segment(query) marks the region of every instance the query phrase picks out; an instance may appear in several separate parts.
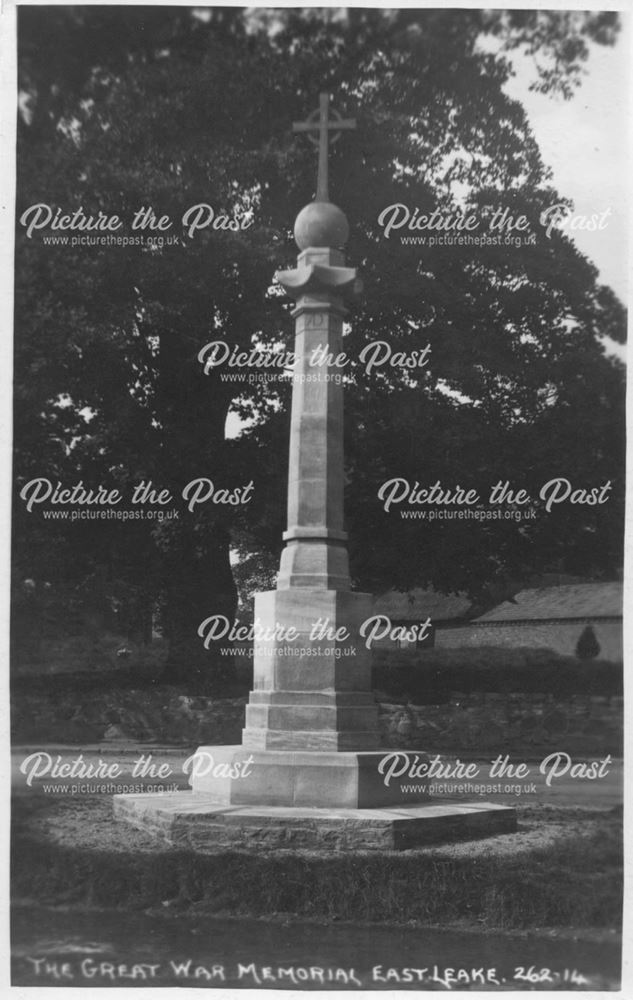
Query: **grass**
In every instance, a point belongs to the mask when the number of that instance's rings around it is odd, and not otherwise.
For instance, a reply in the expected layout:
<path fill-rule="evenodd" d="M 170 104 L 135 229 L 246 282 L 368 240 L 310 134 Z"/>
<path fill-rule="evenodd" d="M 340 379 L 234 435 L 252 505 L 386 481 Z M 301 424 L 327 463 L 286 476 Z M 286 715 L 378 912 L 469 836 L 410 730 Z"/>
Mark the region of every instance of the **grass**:
<path fill-rule="evenodd" d="M 414 922 L 428 926 L 469 926 L 498 931 L 555 928 L 619 929 L 622 905 L 621 826 L 617 813 L 584 813 L 582 817 L 564 810 L 524 811 L 519 834 L 462 844 L 422 848 L 401 852 L 334 853 L 221 851 L 204 855 L 170 847 L 113 820 L 108 799 L 27 802 L 16 807 L 12 872 L 14 897 L 33 902 L 131 908 L 174 907 L 198 912 L 257 917 L 285 914 L 330 921 L 374 921 L 397 924 Z"/>

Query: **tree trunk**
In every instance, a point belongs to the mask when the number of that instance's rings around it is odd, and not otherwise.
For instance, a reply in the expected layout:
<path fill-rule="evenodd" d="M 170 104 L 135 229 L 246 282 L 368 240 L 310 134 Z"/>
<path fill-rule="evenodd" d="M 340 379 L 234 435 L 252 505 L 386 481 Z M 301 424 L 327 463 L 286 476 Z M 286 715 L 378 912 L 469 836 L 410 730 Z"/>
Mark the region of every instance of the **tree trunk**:
<path fill-rule="evenodd" d="M 169 642 L 169 653 L 161 679 L 164 683 L 181 684 L 206 690 L 224 688 L 236 678 L 231 644 L 225 638 L 213 643 L 207 650 L 198 632 L 201 623 L 211 615 L 223 615 L 231 625 L 236 613 L 238 597 L 230 566 L 228 533 L 222 527 L 213 530 L 211 543 L 202 552 L 193 544 L 195 537 L 183 538 L 183 545 L 176 553 L 170 552 L 167 558 L 163 624 L 165 635 Z"/>
<path fill-rule="evenodd" d="M 232 625 L 236 613 L 238 596 L 229 560 L 230 536 L 220 507 L 207 505 L 191 511 L 182 508 L 179 520 L 165 523 L 164 544 L 158 544 L 161 554 L 162 606 L 161 623 L 170 647 L 162 678 L 163 682 L 207 689 L 224 688 L 235 677 L 229 642 L 222 641 L 207 650 L 198 634 L 201 622 L 213 614 L 224 615 Z M 182 314 L 179 334 L 168 328 L 161 331 L 158 364 L 159 374 L 157 401 L 163 423 L 163 445 L 161 458 L 160 481 L 169 487 L 173 497 L 180 497 L 184 486 L 201 473 L 214 481 L 230 481 L 231 471 L 225 440 L 225 423 L 233 392 L 218 379 L 205 375 L 197 359 L 197 350 L 207 334 L 204 324 L 197 330 L 194 315 L 190 321 Z M 210 302 L 205 304 L 204 315 L 213 310 Z"/>

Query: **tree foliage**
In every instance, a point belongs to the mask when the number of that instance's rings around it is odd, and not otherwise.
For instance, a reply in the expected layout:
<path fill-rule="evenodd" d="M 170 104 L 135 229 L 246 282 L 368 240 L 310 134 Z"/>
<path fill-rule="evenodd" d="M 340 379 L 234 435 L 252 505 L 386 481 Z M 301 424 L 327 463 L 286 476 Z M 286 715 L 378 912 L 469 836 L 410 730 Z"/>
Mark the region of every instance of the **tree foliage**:
<path fill-rule="evenodd" d="M 196 357 L 205 343 L 218 338 L 241 349 L 292 345 L 290 308 L 271 286 L 273 272 L 296 257 L 290 231 L 296 213 L 314 195 L 314 154 L 311 145 L 293 140 L 289 125 L 312 107 L 319 89 L 335 93 L 337 110 L 356 116 L 360 127 L 332 149 L 331 190 L 352 224 L 347 258 L 362 271 L 366 290 L 345 340 L 352 378 L 346 392 L 347 512 L 353 573 L 357 585 L 375 590 L 424 584 L 479 593 L 487 583 L 551 567 L 597 575 L 614 573 L 621 553 L 624 372 L 604 351 L 602 337 L 623 340 L 623 308 L 568 237 L 559 231 L 529 247 L 408 247 L 384 237 L 376 220 L 386 205 L 399 202 L 421 210 L 489 212 L 501 204 L 536 227 L 542 210 L 559 201 L 520 104 L 504 94 L 513 49 L 532 51 L 537 59 L 536 87 L 571 92 L 592 44 L 613 44 L 618 25 L 615 16 L 519 12 L 321 9 L 22 7 L 19 12 L 21 114 L 18 147 L 18 215 L 34 202 L 130 217 L 142 205 L 178 220 L 187 207 L 204 201 L 220 213 L 252 212 L 254 226 L 238 232 L 207 230 L 161 249 L 46 246 L 17 228 L 16 289 L 15 488 L 35 476 L 129 487 L 147 479 L 178 496 L 185 483 L 200 475 L 226 487 L 254 480 L 253 501 L 242 509 L 205 506 L 171 521 L 51 523 L 15 506 L 15 578 L 54 579 L 60 595 L 85 594 L 96 571 L 109 598 L 160 610 L 172 646 L 171 678 L 208 667 L 195 629 L 206 614 L 234 614 L 237 594 L 228 559 L 231 545 L 250 561 L 241 576 L 252 581 L 259 552 L 268 578 L 284 526 L 289 394 L 286 382 L 235 385 L 221 379 L 221 368 L 205 374 Z M 376 489 L 391 476 L 485 489 L 502 478 L 533 492 L 556 474 L 585 485 L 614 480 L 609 508 L 566 507 L 527 524 L 405 521 L 382 510 Z M 357 360 L 361 347 L 377 339 L 408 353 L 429 343 L 431 363 L 414 378 L 390 367 L 367 374 Z M 231 411 L 247 422 L 241 437 L 227 440 L 224 427 Z"/>
<path fill-rule="evenodd" d="M 600 646 L 592 626 L 587 625 L 579 637 L 576 647 L 576 656 L 582 660 L 588 660 L 597 658 L 600 652 Z"/>

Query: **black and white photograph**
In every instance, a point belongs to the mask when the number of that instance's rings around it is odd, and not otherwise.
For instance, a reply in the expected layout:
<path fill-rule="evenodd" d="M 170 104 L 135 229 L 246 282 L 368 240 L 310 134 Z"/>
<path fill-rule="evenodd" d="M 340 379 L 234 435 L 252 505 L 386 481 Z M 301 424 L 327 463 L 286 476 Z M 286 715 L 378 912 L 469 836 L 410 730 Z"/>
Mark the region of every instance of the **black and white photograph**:
<path fill-rule="evenodd" d="M 625 598 L 626 352 L 629 229 L 630 19 L 626 4 L 526 3 L 522 6 L 283 6 L 23 4 L 2 8 L 6 194 L 3 198 L 6 422 L 9 634 L 11 981 L 13 987 L 191 989 L 295 992 L 620 992 L 622 981 Z"/>

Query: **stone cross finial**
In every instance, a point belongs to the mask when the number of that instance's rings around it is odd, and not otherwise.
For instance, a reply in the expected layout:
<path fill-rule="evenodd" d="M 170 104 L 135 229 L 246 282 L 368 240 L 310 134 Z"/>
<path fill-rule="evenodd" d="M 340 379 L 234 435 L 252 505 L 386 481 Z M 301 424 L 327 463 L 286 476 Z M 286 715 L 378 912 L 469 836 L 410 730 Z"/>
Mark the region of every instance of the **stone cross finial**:
<path fill-rule="evenodd" d="M 317 186 L 316 201 L 325 202 L 329 201 L 328 186 L 328 148 L 329 142 L 335 142 L 340 136 L 340 130 L 356 129 L 356 119 L 344 119 L 329 108 L 329 95 L 321 92 L 320 97 L 319 108 L 311 113 L 305 121 L 293 123 L 293 132 L 307 132 L 309 140 L 319 147 Z M 318 138 L 309 133 L 318 132 Z M 329 132 L 335 133 L 330 137 Z"/>

